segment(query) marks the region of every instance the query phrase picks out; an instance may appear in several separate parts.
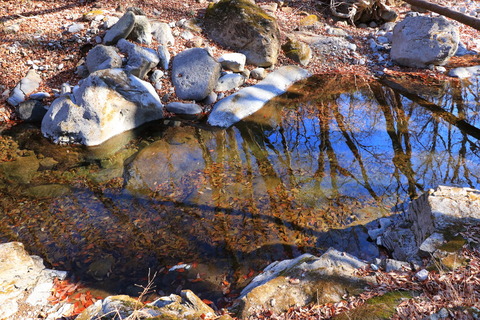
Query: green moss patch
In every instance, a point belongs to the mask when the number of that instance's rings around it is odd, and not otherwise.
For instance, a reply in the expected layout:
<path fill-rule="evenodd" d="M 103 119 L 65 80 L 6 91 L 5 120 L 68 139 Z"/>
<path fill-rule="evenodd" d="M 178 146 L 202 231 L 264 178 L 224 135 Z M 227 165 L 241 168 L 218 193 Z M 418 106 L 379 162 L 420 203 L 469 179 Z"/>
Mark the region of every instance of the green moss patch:
<path fill-rule="evenodd" d="M 390 319 L 395 314 L 397 306 L 404 300 L 413 298 L 416 294 L 414 292 L 404 291 L 392 291 L 380 296 L 370 299 L 362 306 L 350 311 L 344 313 L 333 318 L 337 320 L 369 320 Z"/>

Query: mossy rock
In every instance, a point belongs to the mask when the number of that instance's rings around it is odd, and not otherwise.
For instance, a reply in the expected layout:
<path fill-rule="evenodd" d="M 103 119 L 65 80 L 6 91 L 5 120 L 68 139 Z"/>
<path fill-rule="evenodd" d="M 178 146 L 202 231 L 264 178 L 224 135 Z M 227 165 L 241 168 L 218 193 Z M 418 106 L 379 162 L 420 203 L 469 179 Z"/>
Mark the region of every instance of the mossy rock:
<path fill-rule="evenodd" d="M 209 37 L 220 44 L 233 50 L 237 50 L 246 55 L 248 64 L 259 66 L 269 67 L 277 62 L 278 53 L 280 46 L 279 42 L 280 34 L 276 19 L 268 14 L 258 6 L 247 0 L 222 0 L 215 4 L 212 4 L 207 8 L 204 20 L 204 28 Z"/>
<path fill-rule="evenodd" d="M 380 296 L 375 297 L 367 300 L 365 304 L 353 310 L 341 314 L 333 318 L 336 320 L 377 320 L 390 319 L 396 313 L 396 308 L 403 300 L 412 298 L 415 296 L 415 292 L 403 291 L 392 291 Z"/>
<path fill-rule="evenodd" d="M 299 21 L 299 25 L 305 27 L 310 27 L 315 25 L 319 23 L 319 19 L 317 15 L 312 14 L 306 16 Z"/>
<path fill-rule="evenodd" d="M 288 38 L 287 42 L 283 46 L 282 44 L 282 49 L 287 57 L 304 66 L 308 65 L 312 57 L 312 51 L 308 44 L 295 40 Z"/>

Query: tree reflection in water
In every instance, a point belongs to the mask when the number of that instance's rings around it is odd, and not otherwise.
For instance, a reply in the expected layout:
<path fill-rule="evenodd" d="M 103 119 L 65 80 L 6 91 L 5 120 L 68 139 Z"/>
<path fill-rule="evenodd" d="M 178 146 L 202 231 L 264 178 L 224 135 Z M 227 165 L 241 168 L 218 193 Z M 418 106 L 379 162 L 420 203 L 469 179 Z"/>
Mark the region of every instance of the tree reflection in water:
<path fill-rule="evenodd" d="M 270 261 L 292 257 L 304 252 L 319 253 L 331 244 L 366 258 L 380 254 L 368 241 L 365 231 L 359 224 L 390 214 L 390 208 L 438 184 L 479 187 L 480 166 L 478 146 L 479 84 L 462 82 L 418 84 L 412 79 L 385 79 L 382 83 L 331 75 L 311 78 L 235 126 L 226 130 L 207 130 L 191 126 L 168 128 L 153 125 L 139 137 L 132 132 L 114 154 L 97 156 L 77 149 L 67 154 L 64 147 L 54 147 L 40 138 L 38 130 L 28 133 L 3 132 L 19 142 L 20 149 L 30 150 L 39 157 L 53 157 L 58 163 L 56 169 L 39 171 L 31 183 L 38 185 L 52 183 L 69 184 L 74 192 L 62 197 L 37 199 L 24 195 L 28 186 L 6 179 L 0 190 L 4 195 L 0 200 L 0 236 L 3 241 L 22 241 L 32 253 L 38 254 L 55 267 L 74 271 L 82 279 L 91 280 L 90 265 L 106 256 L 115 259 L 111 277 L 98 284 L 114 292 L 124 291 L 127 286 L 141 281 L 151 267 L 154 271 L 179 262 L 199 263 L 201 269 L 174 275 L 163 273 L 157 278 L 164 291 L 174 291 L 180 287 L 213 293 L 218 297 L 222 291 L 221 279 L 227 278 L 240 287 L 250 269 L 259 270 Z M 116 163 L 122 151 L 130 155 L 120 166 L 121 174 L 114 179 L 99 182 L 106 171 L 104 163 Z M 77 163 L 72 163 L 72 154 L 78 154 Z M 194 281 L 200 272 L 205 281 Z"/>

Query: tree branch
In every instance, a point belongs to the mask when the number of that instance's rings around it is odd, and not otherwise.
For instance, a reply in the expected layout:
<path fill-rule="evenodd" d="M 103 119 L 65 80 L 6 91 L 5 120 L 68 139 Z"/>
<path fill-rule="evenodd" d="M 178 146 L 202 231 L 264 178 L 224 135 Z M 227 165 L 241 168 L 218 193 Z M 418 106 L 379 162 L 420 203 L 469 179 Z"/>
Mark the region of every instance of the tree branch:
<path fill-rule="evenodd" d="M 457 21 L 460 22 L 477 30 L 480 30 L 480 19 L 475 18 L 465 14 L 450 9 L 424 0 L 402 0 L 411 5 L 424 9 L 434 12 Z"/>

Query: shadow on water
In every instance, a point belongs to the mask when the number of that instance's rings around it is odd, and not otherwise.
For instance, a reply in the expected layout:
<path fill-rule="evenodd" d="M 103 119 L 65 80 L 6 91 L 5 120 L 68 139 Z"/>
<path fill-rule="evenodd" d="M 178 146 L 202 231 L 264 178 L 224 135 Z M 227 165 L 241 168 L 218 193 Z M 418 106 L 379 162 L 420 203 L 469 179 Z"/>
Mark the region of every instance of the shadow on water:
<path fill-rule="evenodd" d="M 478 79 L 467 82 L 417 84 L 411 79 L 388 79 L 381 83 L 337 76 L 317 76 L 303 83 L 235 126 L 226 130 L 213 130 L 187 125 L 169 127 L 157 122 L 118 136 L 96 148 L 55 146 L 41 136 L 37 127 L 20 125 L 1 133 L 0 140 L 2 145 L 0 199 L 0 241 L 23 241 L 29 251 L 42 257 L 50 267 L 72 271 L 77 278 L 110 293 L 136 293 L 134 284 L 145 284 L 148 270 L 159 271 L 156 280 L 157 290 L 169 293 L 188 288 L 206 297 L 219 299 L 233 289 L 242 287 L 252 274 L 275 260 L 295 257 L 304 252 L 320 254 L 331 246 L 369 260 L 382 254 L 369 240 L 363 224 L 391 213 L 391 208 L 439 184 L 479 187 L 480 172 L 477 129 L 479 125 L 479 90 Z M 172 272 L 167 270 L 180 263 L 186 264 Z"/>

